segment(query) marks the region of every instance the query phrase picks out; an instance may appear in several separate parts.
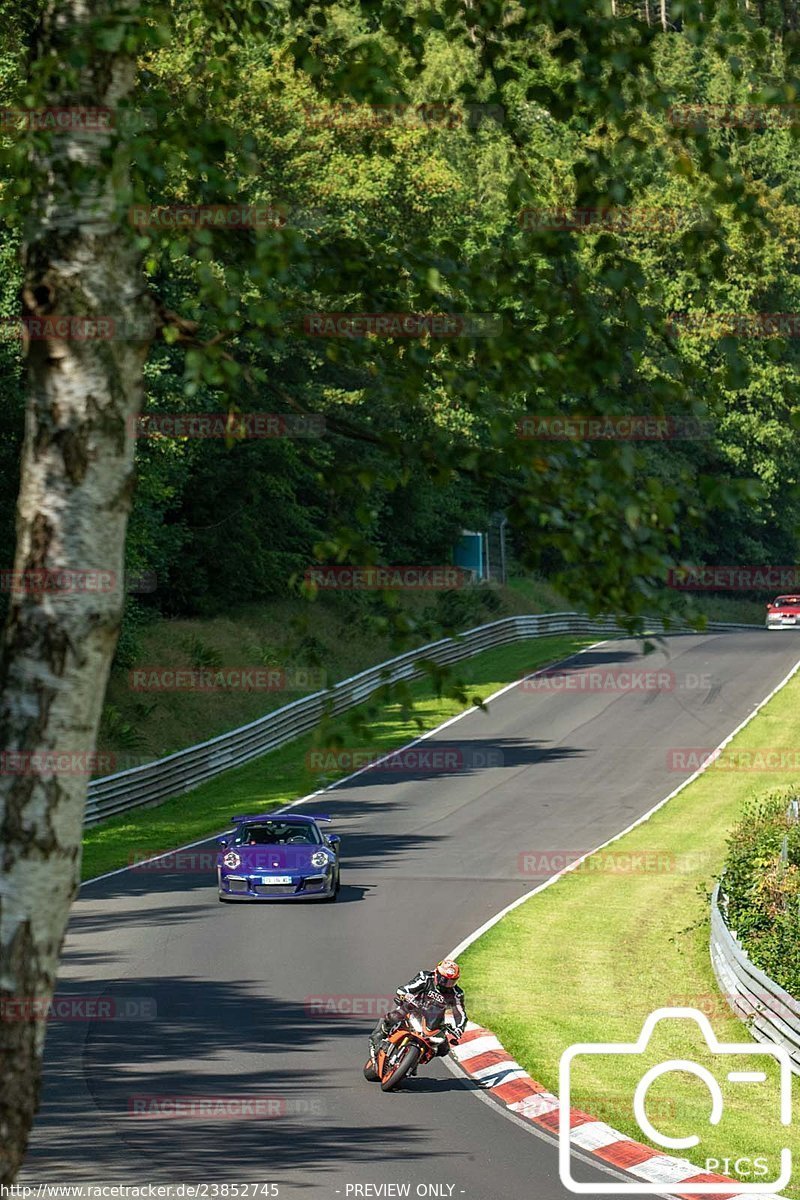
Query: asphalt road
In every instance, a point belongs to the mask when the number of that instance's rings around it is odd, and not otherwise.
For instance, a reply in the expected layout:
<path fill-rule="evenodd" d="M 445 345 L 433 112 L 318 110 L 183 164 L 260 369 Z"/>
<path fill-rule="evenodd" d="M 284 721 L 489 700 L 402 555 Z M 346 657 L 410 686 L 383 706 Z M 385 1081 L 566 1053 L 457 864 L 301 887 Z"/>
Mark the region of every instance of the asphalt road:
<path fill-rule="evenodd" d="M 432 965 L 471 931 L 540 881 L 520 871 L 520 854 L 591 849 L 623 829 L 676 787 L 691 770 L 670 770 L 668 748 L 716 746 L 786 674 L 800 655 L 800 644 L 790 634 L 744 633 L 670 638 L 645 666 L 674 672 L 674 686 L 641 693 L 514 689 L 425 742 L 441 759 L 414 772 L 375 769 L 306 806 L 333 814 L 343 839 L 343 887 L 338 904 L 219 905 L 212 875 L 201 869 L 130 871 L 85 887 L 73 910 L 58 995 L 110 998 L 142 1019 L 63 1020 L 49 1026 L 42 1108 L 22 1180 L 57 1182 L 276 1182 L 281 1196 L 321 1200 L 382 1193 L 352 1189 L 369 1184 L 444 1185 L 438 1194 L 468 1200 L 563 1200 L 554 1144 L 521 1128 L 478 1099 L 440 1063 L 428 1069 L 399 1094 L 384 1095 L 361 1076 L 366 1036 L 381 1000 L 424 965 Z M 582 656 L 584 666 L 640 667 L 636 642 L 613 642 Z M 189 1098 L 228 1098 L 230 1116 L 143 1116 Z M 319 1011 L 320 997 L 341 1007 L 362 1007 L 361 1016 Z"/>

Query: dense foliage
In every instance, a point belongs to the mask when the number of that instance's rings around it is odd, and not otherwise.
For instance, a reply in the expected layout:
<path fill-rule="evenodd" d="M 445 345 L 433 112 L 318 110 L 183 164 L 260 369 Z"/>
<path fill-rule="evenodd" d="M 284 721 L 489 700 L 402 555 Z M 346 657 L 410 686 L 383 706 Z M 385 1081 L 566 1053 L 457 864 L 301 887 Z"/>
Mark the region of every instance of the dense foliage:
<path fill-rule="evenodd" d="M 747 806 L 741 820 L 730 836 L 723 886 L 727 899 L 727 919 L 748 952 L 754 964 L 794 996 L 800 999 L 800 822 L 790 809 L 790 801 L 798 799 L 794 793 L 780 792 L 758 799 Z"/>
<path fill-rule="evenodd" d="M 580 607 L 613 612 L 637 629 L 645 612 L 676 613 L 668 574 L 686 560 L 740 564 L 793 562 L 798 548 L 796 329 L 754 336 L 717 315 L 793 312 L 797 293 L 797 11 L 793 0 L 675 0 L 658 4 L 602 0 L 51 0 L 0 1 L 0 525 L 10 564 L 24 391 L 27 395 L 24 483 L 16 564 L 81 570 L 92 556 L 158 586 L 131 594 L 122 656 L 147 612 L 208 613 L 292 590 L 309 564 L 437 563 L 448 558 L 457 531 L 506 516 L 519 562 L 543 570 Z M 3 745 L 32 752 L 28 769 L 1 781 L 4 839 L 2 987 L 10 997 L 49 1001 L 79 861 L 84 779 L 53 770 L 35 751 L 77 745 L 91 754 L 121 617 L 121 592 L 115 587 L 79 597 L 16 595 L 2 641 Z M 0 1184 L 15 1178 L 36 1107 L 43 1031 L 23 1021 L 1 1024 Z M 421 638 L 421 621 L 461 622 L 469 605 L 448 596 L 417 616 L 389 587 L 379 596 L 381 631 L 397 643 Z M 548 436 L 547 422 L 589 418 L 603 426 L 632 416 L 684 431 L 665 440 Z M 334 313 L 447 317 L 449 332 L 395 330 L 332 336 L 316 323 Z M 12 337 L 18 315 L 120 323 L 116 344 L 27 328 L 27 340 Z M 241 421 L 276 413 L 324 426 L 324 436 L 239 437 Z M 40 118 L 52 105 L 68 116 L 85 102 L 114 104 L 110 126 L 61 128 Z M 223 414 L 223 437 L 196 437 L 152 426 L 195 414 Z M 146 360 L 145 433 L 137 442 L 138 490 L 129 529 L 125 522 L 135 474 L 127 419 L 135 420 Z M 791 863 L 769 887 L 775 928 L 789 935 Z M 240 212 L 237 224 L 152 219 L 179 208 Z M 616 210 L 615 220 L 563 228 L 542 212 Z M 752 928 L 770 969 L 776 932 Z M 759 119 L 716 119 L 730 107 L 751 109 Z M 699 117 L 672 119 L 686 105 L 700 105 Z M 242 213 L 271 214 L 254 225 Z"/>
<path fill-rule="evenodd" d="M 561 589 L 582 605 L 630 614 L 678 604 L 663 583 L 675 562 L 790 563 L 797 558 L 797 341 L 676 334 L 667 321 L 672 312 L 794 312 L 797 306 L 797 123 L 677 125 L 669 114 L 677 105 L 789 104 L 795 93 L 792 6 L 670 5 L 666 33 L 649 5 L 563 5 L 279 3 L 256 28 L 188 0 L 152 10 L 141 41 L 141 120 L 131 143 L 136 185 L 119 206 L 233 203 L 271 205 L 281 220 L 263 229 L 137 228 L 163 323 L 147 368 L 149 413 L 312 413 L 326 417 L 325 437 L 252 440 L 142 437 L 137 452 L 139 480 L 127 551 L 131 572 L 155 572 L 158 588 L 130 602 L 131 623 L 153 608 L 169 614 L 205 613 L 287 591 L 313 560 L 446 562 L 460 528 L 485 528 L 492 512 L 508 513 L 517 559 L 558 576 Z M 668 442 L 558 441 L 517 436 L 524 414 L 654 414 L 705 422 L 703 435 Z M 496 315 L 493 336 L 316 338 L 305 331 L 308 314 L 345 311 L 375 313 L 476 312 Z M 19 343 L 0 343 L 2 374 L 0 528 L 10 548 L 22 416 Z M 625 229 L 551 230 L 530 228 L 521 212 L 609 206 L 654 215 Z M 24 201 L 16 195 L 0 232 L 0 316 L 16 312 L 15 255 L 24 230 Z M 0 102 L 19 104 L 19 58 L 9 42 L 0 58 Z M 23 51 L 35 13 L 13 27 Z M 657 214 L 690 214 L 673 228 Z M 16 134 L 0 133 L 13 154 Z"/>

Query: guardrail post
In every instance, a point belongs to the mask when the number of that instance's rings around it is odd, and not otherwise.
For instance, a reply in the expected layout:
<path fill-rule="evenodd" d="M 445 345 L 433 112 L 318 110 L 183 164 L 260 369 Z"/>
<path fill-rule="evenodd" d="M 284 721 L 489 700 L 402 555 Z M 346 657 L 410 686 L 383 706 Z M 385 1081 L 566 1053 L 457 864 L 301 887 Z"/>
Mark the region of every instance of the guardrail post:
<path fill-rule="evenodd" d="M 329 702 L 336 715 L 364 700 L 386 682 L 419 678 L 423 672 L 413 664 L 426 656 L 437 662 L 455 662 L 488 648 L 552 634 L 620 633 L 618 622 L 610 616 L 591 617 L 574 612 L 510 616 L 469 630 L 456 638 L 446 638 L 408 652 L 339 682 L 325 692 L 318 692 L 284 706 L 248 724 L 155 761 L 89 782 L 85 823 L 89 826 L 118 813 L 183 794 L 206 780 L 260 756 L 317 726 L 325 704 Z M 747 627 L 731 624 L 730 629 Z"/>

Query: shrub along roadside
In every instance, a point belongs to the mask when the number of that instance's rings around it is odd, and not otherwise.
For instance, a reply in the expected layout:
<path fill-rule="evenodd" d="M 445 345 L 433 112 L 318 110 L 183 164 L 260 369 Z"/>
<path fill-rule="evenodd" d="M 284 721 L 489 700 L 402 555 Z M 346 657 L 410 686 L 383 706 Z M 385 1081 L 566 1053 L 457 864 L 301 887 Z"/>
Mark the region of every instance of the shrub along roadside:
<path fill-rule="evenodd" d="M 727 900 L 727 922 L 741 940 L 753 963 L 794 996 L 800 998 L 800 822 L 790 810 L 791 801 L 799 797 L 796 788 L 772 793 L 749 802 L 729 839 L 723 887 Z"/>
<path fill-rule="evenodd" d="M 153 808 L 136 809 L 88 830 L 84 836 L 82 873 L 84 880 L 148 856 L 212 835 L 229 826 L 231 813 L 259 811 L 285 804 L 348 774 L 348 769 L 331 772 L 323 779 L 307 759 L 307 752 L 321 745 L 353 746 L 355 737 L 351 723 L 354 716 L 367 723 L 376 755 L 398 747 L 464 710 L 466 705 L 450 697 L 437 697 L 430 680 L 421 680 L 411 685 L 416 711 L 408 716 L 399 703 L 367 702 L 320 733 L 309 734 L 247 764 L 211 780 L 186 795 L 179 796 Z M 484 652 L 455 668 L 456 677 L 483 699 L 523 674 L 559 661 L 595 640 L 585 637 L 554 636 L 539 638 Z M 360 748 L 367 744 L 362 733 L 356 739 Z"/>

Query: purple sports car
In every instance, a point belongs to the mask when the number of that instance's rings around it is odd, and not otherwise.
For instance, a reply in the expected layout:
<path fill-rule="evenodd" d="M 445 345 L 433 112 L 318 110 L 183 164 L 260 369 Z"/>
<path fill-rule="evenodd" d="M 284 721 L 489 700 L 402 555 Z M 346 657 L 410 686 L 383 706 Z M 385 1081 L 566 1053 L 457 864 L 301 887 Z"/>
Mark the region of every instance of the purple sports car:
<path fill-rule="evenodd" d="M 289 899 L 314 899 L 335 901 L 340 886 L 339 835 L 324 835 L 316 822 L 330 820 L 328 816 L 279 814 L 263 815 L 239 815 L 232 818 L 236 832 L 219 839 L 217 865 L 219 901 Z"/>

